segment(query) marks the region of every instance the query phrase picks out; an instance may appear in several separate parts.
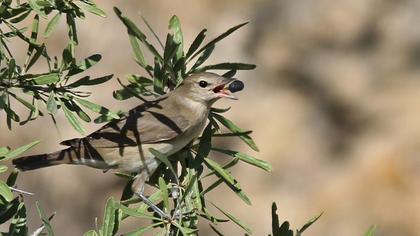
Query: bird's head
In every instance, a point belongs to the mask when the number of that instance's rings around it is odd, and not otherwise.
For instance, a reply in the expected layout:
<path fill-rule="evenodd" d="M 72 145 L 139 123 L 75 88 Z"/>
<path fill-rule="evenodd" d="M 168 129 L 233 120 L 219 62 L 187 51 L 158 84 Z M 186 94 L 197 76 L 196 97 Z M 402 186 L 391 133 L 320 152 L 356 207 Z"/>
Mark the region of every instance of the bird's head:
<path fill-rule="evenodd" d="M 216 101 L 221 98 L 238 99 L 231 93 L 241 90 L 243 87 L 243 83 L 236 79 L 223 77 L 214 73 L 205 72 L 194 74 L 186 78 L 182 83 L 176 90 L 177 93 L 181 93 L 184 97 L 200 102 L 210 105 Z"/>

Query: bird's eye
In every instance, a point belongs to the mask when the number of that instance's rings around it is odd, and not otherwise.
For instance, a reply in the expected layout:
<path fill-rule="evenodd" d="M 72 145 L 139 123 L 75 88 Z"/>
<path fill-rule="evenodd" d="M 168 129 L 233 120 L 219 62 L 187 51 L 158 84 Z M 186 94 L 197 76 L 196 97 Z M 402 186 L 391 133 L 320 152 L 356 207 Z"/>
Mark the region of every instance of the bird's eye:
<path fill-rule="evenodd" d="M 202 80 L 203 81 L 199 81 L 199 86 L 203 88 L 205 88 L 208 84 L 206 81 Z"/>

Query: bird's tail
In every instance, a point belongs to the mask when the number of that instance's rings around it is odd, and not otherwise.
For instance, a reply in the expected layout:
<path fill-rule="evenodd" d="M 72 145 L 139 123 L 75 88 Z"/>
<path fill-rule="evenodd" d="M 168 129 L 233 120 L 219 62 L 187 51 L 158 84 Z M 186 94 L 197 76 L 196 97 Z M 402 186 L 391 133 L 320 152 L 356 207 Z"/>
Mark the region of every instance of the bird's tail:
<path fill-rule="evenodd" d="M 72 147 L 59 151 L 47 154 L 34 155 L 22 157 L 13 160 L 13 164 L 19 169 L 23 171 L 32 170 L 45 167 L 62 164 L 69 164 L 73 162 L 71 156 L 71 151 Z"/>

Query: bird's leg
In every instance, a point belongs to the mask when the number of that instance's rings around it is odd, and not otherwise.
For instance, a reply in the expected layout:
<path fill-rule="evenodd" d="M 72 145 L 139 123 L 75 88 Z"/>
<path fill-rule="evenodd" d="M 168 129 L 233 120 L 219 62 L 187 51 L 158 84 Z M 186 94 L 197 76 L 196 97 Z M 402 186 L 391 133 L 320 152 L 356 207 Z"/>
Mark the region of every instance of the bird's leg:
<path fill-rule="evenodd" d="M 149 176 L 147 172 L 141 172 L 136 176 L 134 181 L 131 187 L 133 192 L 148 206 L 162 218 L 171 221 L 171 216 L 167 214 L 163 211 L 151 201 L 144 195 L 144 185 Z"/>

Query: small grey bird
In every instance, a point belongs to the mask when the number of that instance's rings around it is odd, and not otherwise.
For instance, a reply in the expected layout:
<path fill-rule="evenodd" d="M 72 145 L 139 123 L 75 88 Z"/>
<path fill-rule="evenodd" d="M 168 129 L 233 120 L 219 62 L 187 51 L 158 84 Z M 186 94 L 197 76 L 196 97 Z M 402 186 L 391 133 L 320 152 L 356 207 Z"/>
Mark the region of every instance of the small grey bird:
<path fill-rule="evenodd" d="M 235 99 L 228 89 L 229 85 L 234 82 L 243 84 L 235 79 L 222 77 L 213 73 L 199 73 L 190 76 L 171 92 L 152 101 L 147 102 L 129 111 L 127 115 L 120 119 L 116 119 L 108 123 L 98 130 L 85 137 L 68 140 L 62 142 L 67 148 L 56 152 L 45 154 L 22 157 L 13 161 L 17 168 L 23 171 L 61 164 L 75 164 L 88 166 L 101 169 L 111 169 L 131 173 L 138 173 L 132 187 L 133 191 L 144 201 L 149 204 L 142 192 L 144 184 L 158 167 L 161 162 L 148 150 L 152 148 L 168 156 L 175 153 L 183 148 L 195 138 L 199 136 L 206 124 L 211 105 L 220 98 L 226 98 Z M 153 207 L 156 211 L 160 210 Z"/>

